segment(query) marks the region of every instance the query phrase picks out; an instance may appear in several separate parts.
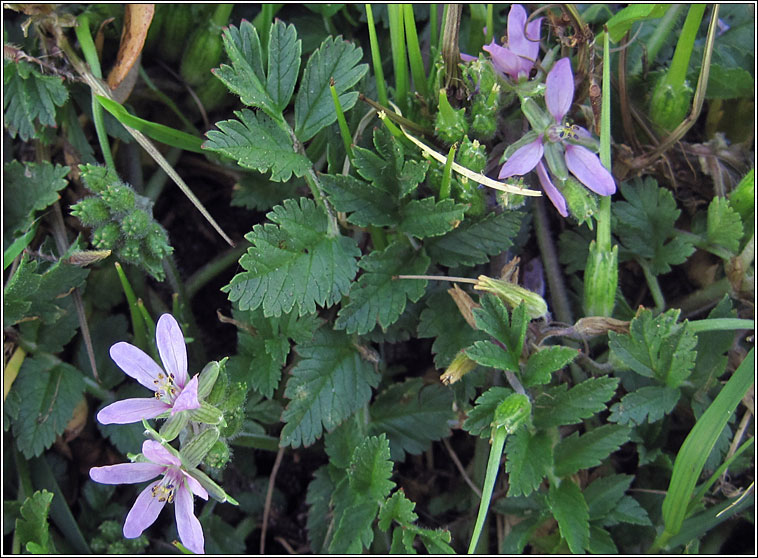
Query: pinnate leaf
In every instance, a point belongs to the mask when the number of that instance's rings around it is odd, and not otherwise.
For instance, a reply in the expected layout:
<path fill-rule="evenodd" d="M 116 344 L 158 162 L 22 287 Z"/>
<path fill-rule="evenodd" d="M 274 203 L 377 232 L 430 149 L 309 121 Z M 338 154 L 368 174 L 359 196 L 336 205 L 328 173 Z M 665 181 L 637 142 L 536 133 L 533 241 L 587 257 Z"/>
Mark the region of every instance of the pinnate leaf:
<path fill-rule="evenodd" d="M 548 388 L 536 398 L 533 407 L 535 426 L 542 428 L 562 425 L 575 424 L 607 408 L 605 404 L 614 394 L 619 382 L 618 378 L 604 377 L 591 378 L 569 389 L 566 384 Z"/>
<path fill-rule="evenodd" d="M 740 216 L 730 205 L 727 199 L 722 197 L 714 197 L 709 204 L 707 215 L 707 238 L 710 243 L 723 246 L 732 252 L 736 253 L 739 249 L 741 239 L 743 235 L 743 229 Z"/>
<path fill-rule="evenodd" d="M 278 316 L 297 308 L 299 314 L 314 313 L 317 305 L 332 306 L 349 290 L 350 282 L 357 272 L 356 257 L 361 254 L 354 240 L 343 236 L 332 237 L 327 235 L 328 223 L 326 214 L 310 199 L 302 198 L 298 201 L 289 199 L 266 215 L 272 223 L 255 225 L 252 232 L 245 236 L 253 244 L 239 261 L 245 271 L 236 275 L 224 289 L 241 310 L 255 309 L 262 305 L 265 317 Z"/>
<path fill-rule="evenodd" d="M 333 331 L 318 329 L 312 341 L 298 345 L 296 349 L 301 359 L 293 369 L 284 394 L 290 401 L 282 416 L 285 425 L 281 433 L 281 445 L 295 447 L 312 445 L 322 434 L 324 429 L 333 430 L 371 398 L 371 388 L 378 384 L 379 378 L 372 364 L 364 360 L 347 335 Z"/>
<path fill-rule="evenodd" d="M 415 503 L 407 498 L 402 490 L 397 490 L 382 506 L 379 513 L 379 520 L 378 525 L 381 530 L 387 531 L 393 521 L 397 521 L 400 525 L 409 525 L 416 521 L 418 517 L 414 511 L 415 507 Z"/>
<path fill-rule="evenodd" d="M 457 204 L 451 199 L 442 200 L 436 203 L 433 197 L 411 201 L 401 209 L 401 221 L 398 229 L 404 233 L 420 238 L 439 236 L 444 234 L 458 226 L 462 219 L 466 205 L 462 204 Z"/>
<path fill-rule="evenodd" d="M 56 552 L 49 534 L 48 513 L 54 494 L 43 489 L 26 498 L 20 509 L 21 517 L 16 520 L 16 534 L 22 547 L 32 554 L 51 554 Z"/>
<path fill-rule="evenodd" d="M 483 366 L 486 366 L 501 370 L 508 370 L 514 372 L 519 372 L 518 357 L 514 357 L 510 352 L 495 344 L 489 341 L 477 341 L 470 347 L 466 349 L 466 355 L 472 360 Z"/>
<path fill-rule="evenodd" d="M 583 493 L 589 509 L 590 520 L 594 521 L 602 518 L 615 508 L 617 504 L 625 494 L 634 479 L 632 475 L 614 474 L 595 479 L 584 489 Z"/>
<path fill-rule="evenodd" d="M 679 399 L 680 393 L 678 389 L 665 386 L 646 386 L 624 396 L 621 401 L 612 405 L 609 420 L 613 422 L 635 426 L 646 422 L 653 423 L 661 419 L 666 414 L 672 411 Z"/>
<path fill-rule="evenodd" d="M 574 360 L 578 353 L 577 350 L 569 347 L 554 346 L 543 349 L 531 355 L 528 360 L 523 374 L 523 382 L 524 387 L 531 387 L 537 385 L 546 384 L 550 382 L 553 372 L 561 369 Z"/>
<path fill-rule="evenodd" d="M 553 463 L 553 450 L 551 438 L 546 432 L 538 432 L 533 434 L 526 428 L 520 428 L 513 434 L 509 436 L 506 442 L 505 451 L 507 458 L 505 469 L 509 474 L 509 481 L 508 496 L 527 496 L 537 489 Z"/>
<path fill-rule="evenodd" d="M 32 224 L 35 212 L 44 209 L 59 199 L 58 191 L 62 190 L 68 183 L 65 178 L 70 169 L 66 166 L 54 165 L 48 162 L 23 164 L 16 160 L 12 160 L 4 165 L 3 186 L 3 230 L 7 242 L 17 233 L 22 232 L 29 228 Z"/>
<path fill-rule="evenodd" d="M 307 157 L 296 152 L 291 139 L 285 130 L 264 113 L 255 113 L 248 109 L 234 112 L 239 120 L 229 120 L 217 122 L 218 130 L 211 130 L 206 133 L 208 140 L 203 144 L 203 148 L 229 157 L 237 161 L 240 166 L 262 172 L 271 171 L 271 181 L 284 182 L 290 179 L 293 173 L 299 177 L 304 175 L 310 168 L 311 163 Z"/>
<path fill-rule="evenodd" d="M 598 466 L 607 456 L 629 440 L 630 429 L 624 426 L 610 424 L 606 424 L 581 435 L 577 432 L 562 440 L 555 448 L 555 473 L 561 477 L 565 477 L 573 474 L 581 469 Z"/>
<path fill-rule="evenodd" d="M 268 73 L 266 87 L 274 106 L 281 112 L 286 108 L 292 96 L 299 73 L 301 53 L 301 42 L 297 37 L 297 32 L 293 24 L 287 25 L 278 19 L 272 23 L 270 33 L 268 48 Z"/>
<path fill-rule="evenodd" d="M 558 524 L 562 538 L 566 541 L 571 552 L 575 554 L 583 554 L 589 543 L 589 514 L 587 504 L 578 486 L 570 479 L 564 479 L 558 487 L 551 485 L 548 495 L 548 503 Z"/>
<path fill-rule="evenodd" d="M 318 49 L 312 54 L 307 63 L 295 101 L 295 133 L 300 141 L 304 142 L 310 139 L 323 128 L 335 122 L 337 117 L 333 100 L 330 91 L 330 82 L 332 78 L 343 111 L 347 111 L 353 107 L 358 98 L 358 93 L 353 91 L 348 92 L 368 71 L 368 64 L 358 64 L 362 57 L 362 49 L 338 37 L 331 37 L 326 38 Z"/>

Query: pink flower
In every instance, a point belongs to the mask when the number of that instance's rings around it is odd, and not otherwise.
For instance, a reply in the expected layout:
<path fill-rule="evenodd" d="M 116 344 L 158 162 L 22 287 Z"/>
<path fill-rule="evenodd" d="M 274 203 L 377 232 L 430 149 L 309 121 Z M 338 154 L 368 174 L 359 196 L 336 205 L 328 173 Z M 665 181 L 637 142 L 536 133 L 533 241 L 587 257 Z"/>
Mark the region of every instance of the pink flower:
<path fill-rule="evenodd" d="M 90 476 L 94 481 L 105 484 L 132 484 L 148 481 L 162 474 L 162 478 L 151 483 L 140 493 L 126 518 L 123 530 L 124 538 L 138 538 L 143 531 L 153 524 L 166 503 L 174 503 L 177 528 L 180 539 L 183 545 L 195 553 L 204 554 L 204 538 L 201 525 L 194 514 L 193 494 L 208 500 L 208 494 L 198 481 L 184 470 L 179 459 L 155 441 L 145 440 L 142 447 L 142 453 L 149 462 L 124 463 L 110 466 L 94 467 L 90 469 Z"/>
<path fill-rule="evenodd" d="M 177 321 L 169 314 L 164 314 L 159 318 L 156 330 L 156 343 L 164 369 L 140 349 L 126 342 L 120 342 L 113 345 L 110 350 L 111 357 L 122 370 L 141 384 L 154 392 L 155 396 L 151 398 L 133 398 L 115 402 L 102 409 L 96 417 L 101 424 L 126 424 L 156 417 L 168 411 L 173 415 L 179 411 L 199 408 L 197 375 L 188 381 L 186 348 L 183 335 Z"/>
<path fill-rule="evenodd" d="M 565 199 L 553 183 L 542 162 L 546 141 L 560 145 L 563 150 L 566 168 L 587 188 L 601 195 L 610 195 L 616 192 L 615 182 L 611 174 L 602 164 L 597 155 L 586 148 L 569 142 L 569 138 L 590 137 L 590 133 L 577 125 L 567 126 L 562 122 L 572 105 L 574 93 L 574 83 L 570 60 L 565 57 L 556 62 L 546 78 L 546 88 L 545 99 L 547 107 L 555 122 L 545 130 L 535 130 L 540 133 L 536 140 L 517 149 L 500 170 L 498 177 L 502 179 L 517 175 L 523 175 L 536 168 L 539 180 L 546 194 L 562 216 L 568 216 Z"/>

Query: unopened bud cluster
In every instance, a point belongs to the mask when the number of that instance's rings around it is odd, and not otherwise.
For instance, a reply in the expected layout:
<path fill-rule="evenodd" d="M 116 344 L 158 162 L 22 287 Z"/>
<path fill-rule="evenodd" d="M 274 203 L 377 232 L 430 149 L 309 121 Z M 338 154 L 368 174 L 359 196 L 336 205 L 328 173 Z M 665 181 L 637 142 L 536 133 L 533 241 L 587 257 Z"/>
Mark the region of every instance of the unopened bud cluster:
<path fill-rule="evenodd" d="M 142 267 L 157 279 L 162 280 L 164 276 L 161 261 L 174 250 L 169 244 L 167 232 L 152 218 L 152 201 L 137 194 L 129 185 L 122 182 L 115 173 L 105 167 L 93 165 L 80 165 L 81 176 L 87 188 L 96 195 L 81 200 L 71 208 L 71 213 L 78 218 L 84 225 L 92 228 L 92 244 L 99 250 L 112 250 L 119 259 Z"/>

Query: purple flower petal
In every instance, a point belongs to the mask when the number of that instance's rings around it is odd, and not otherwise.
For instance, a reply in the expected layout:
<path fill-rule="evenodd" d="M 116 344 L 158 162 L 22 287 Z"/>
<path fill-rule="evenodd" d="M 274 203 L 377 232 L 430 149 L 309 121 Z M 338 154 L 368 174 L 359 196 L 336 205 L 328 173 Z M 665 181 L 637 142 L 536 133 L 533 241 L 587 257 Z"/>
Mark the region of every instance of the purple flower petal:
<path fill-rule="evenodd" d="M 199 408 L 201 406 L 198 398 L 198 375 L 196 374 L 184 388 L 174 401 L 171 413 L 172 415 L 179 411 L 195 409 Z"/>
<path fill-rule="evenodd" d="M 181 460 L 173 455 L 158 442 L 151 440 L 144 440 L 142 448 L 142 454 L 151 462 L 160 464 L 164 466 L 172 466 L 181 467 Z"/>
<path fill-rule="evenodd" d="M 520 71 L 522 70 L 522 59 L 508 48 L 498 45 L 494 42 L 483 46 L 483 50 L 490 53 L 492 63 L 496 70 L 507 75 L 513 79 L 517 79 Z"/>
<path fill-rule="evenodd" d="M 558 124 L 560 123 L 568 112 L 574 97 L 574 84 L 573 75 L 569 58 L 563 58 L 557 61 L 547 76 L 546 81 L 546 89 L 545 98 L 548 110 L 553 116 Z"/>
<path fill-rule="evenodd" d="M 175 500 L 175 514 L 178 534 L 182 544 L 190 550 L 198 554 L 204 554 L 204 538 L 202 528 L 200 522 L 194 515 L 194 510 L 193 497 L 188 488 L 182 483 L 177 490 Z"/>
<path fill-rule="evenodd" d="M 156 342 L 159 354 L 164 365 L 166 372 L 173 374 L 177 385 L 183 388 L 187 381 L 187 358 L 186 347 L 183 335 L 178 323 L 171 314 L 164 314 L 159 318 L 156 330 Z"/>
<path fill-rule="evenodd" d="M 94 467 L 90 469 L 89 474 L 91 479 L 99 483 L 106 484 L 131 484 L 143 482 L 154 478 L 162 473 L 166 467 L 152 463 L 139 462 L 137 463 L 125 463 L 100 467 Z"/>
<path fill-rule="evenodd" d="M 557 189 L 552 182 L 542 162 L 539 162 L 536 167 L 536 171 L 543 190 L 548 198 L 558 211 L 561 216 L 568 217 L 568 213 L 565 199 L 561 193 Z"/>
<path fill-rule="evenodd" d="M 459 53 L 461 58 L 464 62 L 470 62 L 478 59 L 477 58 L 477 57 L 463 53 Z"/>
<path fill-rule="evenodd" d="M 141 421 L 143 419 L 149 419 L 154 418 L 171 409 L 170 405 L 164 402 L 154 398 L 131 398 L 126 400 L 117 401 L 105 407 L 98 412 L 97 419 L 101 424 L 127 424 Z"/>
<path fill-rule="evenodd" d="M 182 471 L 183 476 L 184 474 L 184 479 L 192 493 L 197 496 L 204 500 L 208 500 L 208 494 L 205 488 L 193 477 L 184 471 Z"/>
<path fill-rule="evenodd" d="M 499 178 L 502 179 L 514 176 L 522 176 L 533 170 L 543 156 L 544 150 L 541 135 L 535 141 L 521 147 L 508 159 L 499 172 Z"/>
<path fill-rule="evenodd" d="M 164 373 L 162 369 L 145 353 L 140 349 L 135 346 L 125 342 L 119 342 L 111 346 L 109 353 L 112 359 L 125 373 L 153 392 L 155 388 L 154 380 L 160 375 Z"/>
<path fill-rule="evenodd" d="M 161 479 L 150 484 L 140 493 L 128 514 L 123 529 L 124 538 L 135 538 L 140 536 L 144 530 L 154 523 L 166 503 L 166 499 L 161 500 L 153 495 L 152 489 L 158 485 L 161 481 Z"/>
<path fill-rule="evenodd" d="M 602 164 L 596 154 L 581 146 L 570 144 L 566 144 L 566 150 L 565 159 L 567 167 L 574 176 L 589 189 L 601 195 L 610 195 L 616 192 L 616 186 L 612 175 Z"/>
<path fill-rule="evenodd" d="M 513 53 L 521 58 L 521 71 L 528 74 L 532 67 L 539 53 L 540 24 L 542 17 L 528 24 L 526 36 L 524 30 L 527 19 L 527 14 L 524 8 L 518 4 L 514 4 L 509 12 L 507 29 L 508 41 L 508 47 Z"/>

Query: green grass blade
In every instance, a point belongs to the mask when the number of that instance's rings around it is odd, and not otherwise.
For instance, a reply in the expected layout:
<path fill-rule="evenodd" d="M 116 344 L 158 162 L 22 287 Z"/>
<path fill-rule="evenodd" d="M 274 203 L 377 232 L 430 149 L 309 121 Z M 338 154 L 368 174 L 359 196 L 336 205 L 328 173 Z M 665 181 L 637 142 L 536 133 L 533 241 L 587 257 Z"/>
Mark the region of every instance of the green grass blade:
<path fill-rule="evenodd" d="M 3 267 L 5 271 L 13 262 L 13 261 L 30 243 L 36 233 L 38 222 L 36 222 L 29 231 L 17 239 L 4 251 Z"/>

